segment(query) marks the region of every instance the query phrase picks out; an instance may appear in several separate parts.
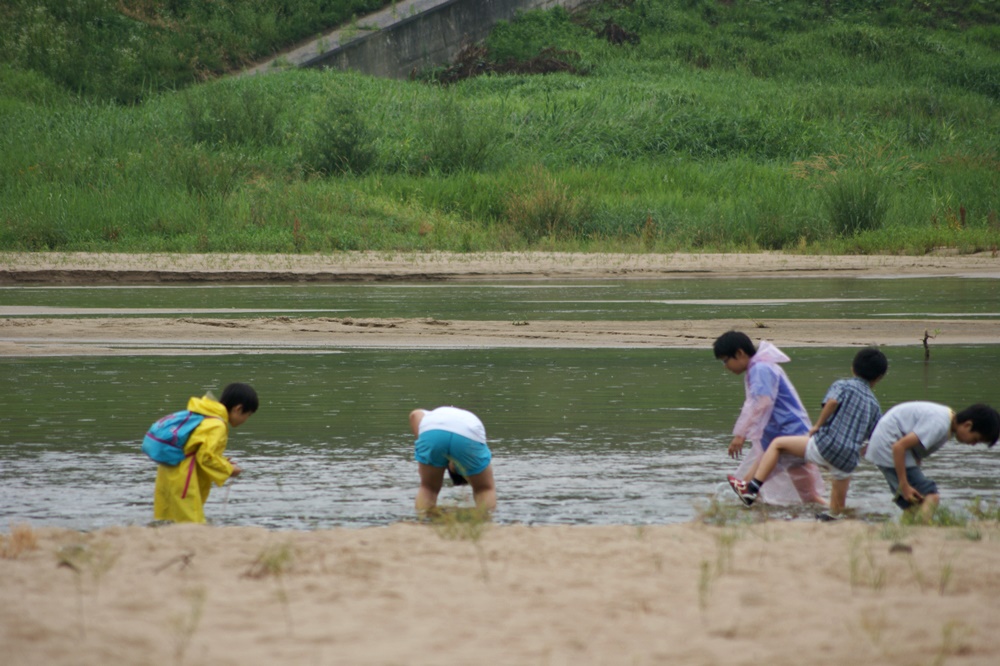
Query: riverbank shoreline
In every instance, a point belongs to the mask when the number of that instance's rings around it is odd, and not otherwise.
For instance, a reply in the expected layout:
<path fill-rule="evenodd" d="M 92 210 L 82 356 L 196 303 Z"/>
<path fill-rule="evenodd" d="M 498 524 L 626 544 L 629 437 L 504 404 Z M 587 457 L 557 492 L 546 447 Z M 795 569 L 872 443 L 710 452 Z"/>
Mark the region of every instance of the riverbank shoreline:
<path fill-rule="evenodd" d="M 959 659 L 962 664 L 994 664 L 1000 657 L 1000 617 L 993 611 L 1000 588 L 1000 530 L 991 522 L 971 528 L 925 528 L 860 522 L 736 521 L 718 526 L 693 523 L 655 526 L 498 526 L 397 524 L 382 528 L 276 531 L 259 528 L 186 525 L 108 528 L 86 533 L 56 528 L 20 529 L 33 537 L 35 546 L 11 555 L 12 536 L 6 535 L 0 577 L 0 639 L 10 663 L 60 665 L 175 663 L 252 664 L 293 663 L 372 665 L 467 664 L 471 652 L 490 664 L 649 664 L 666 663 L 799 665 L 807 654 L 824 663 L 918 663 Z M 912 609 L 933 604 L 933 613 Z"/>
<path fill-rule="evenodd" d="M 479 253 L 349 252 L 323 255 L 34 253 L 0 253 L 0 285 L 119 284 L 176 283 L 335 282 L 413 280 L 573 279 L 779 277 L 973 277 L 1000 278 L 1000 258 L 992 253 L 964 255 L 947 254 L 916 256 L 880 255 L 795 255 L 773 252 L 753 254 L 606 254 L 533 252 Z"/>

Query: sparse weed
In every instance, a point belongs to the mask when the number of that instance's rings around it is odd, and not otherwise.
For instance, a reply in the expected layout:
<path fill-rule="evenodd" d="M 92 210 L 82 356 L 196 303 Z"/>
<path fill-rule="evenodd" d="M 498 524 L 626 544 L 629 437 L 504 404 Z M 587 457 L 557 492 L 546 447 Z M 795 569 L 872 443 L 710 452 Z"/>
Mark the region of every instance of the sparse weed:
<path fill-rule="evenodd" d="M 850 582 L 852 589 L 860 587 L 866 587 L 876 591 L 882 591 L 887 581 L 887 571 L 884 565 L 879 563 L 874 553 L 870 539 L 865 535 L 861 535 L 852 539 L 849 556 Z"/>
<path fill-rule="evenodd" d="M 202 586 L 186 592 L 190 599 L 191 605 L 189 612 L 175 617 L 173 622 L 175 629 L 174 662 L 178 666 L 182 666 L 185 656 L 202 617 L 207 594 L 206 590 Z"/>
<path fill-rule="evenodd" d="M 279 577 L 288 572 L 294 563 L 294 547 L 289 542 L 280 544 L 273 544 L 265 547 L 243 575 L 248 578 L 258 579 L 271 576 Z"/>
<path fill-rule="evenodd" d="M 697 503 L 695 507 L 696 513 L 696 520 L 709 525 L 722 526 L 748 524 L 754 521 L 750 512 L 740 505 L 729 502 L 721 501 L 718 497 L 713 495 L 703 502 Z"/>
<path fill-rule="evenodd" d="M 431 524 L 440 537 L 447 540 L 459 540 L 471 542 L 475 548 L 480 565 L 483 581 L 489 581 L 489 575 L 485 554 L 481 541 L 492 521 L 491 515 L 488 510 L 477 507 L 439 507 L 429 513 Z"/>
<path fill-rule="evenodd" d="M 295 551 L 291 543 L 271 544 L 262 550 L 262 551 L 244 574 L 243 577 L 258 579 L 271 576 L 276 582 L 278 589 L 278 598 L 283 608 L 286 625 L 286 630 L 289 636 L 294 633 L 294 629 L 288 595 L 284 583 L 284 575 L 290 571 L 293 565 L 295 557 Z"/>
<path fill-rule="evenodd" d="M 24 553 L 30 552 L 38 549 L 38 536 L 29 524 L 16 524 L 12 526 L 8 535 L 0 535 L 0 558 L 7 559 L 16 559 Z"/>

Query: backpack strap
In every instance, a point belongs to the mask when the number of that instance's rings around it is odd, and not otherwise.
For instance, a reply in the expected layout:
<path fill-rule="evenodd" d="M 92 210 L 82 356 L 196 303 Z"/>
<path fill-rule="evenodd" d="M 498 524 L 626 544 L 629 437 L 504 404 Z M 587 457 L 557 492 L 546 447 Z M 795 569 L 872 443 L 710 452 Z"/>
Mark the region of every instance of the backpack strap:
<path fill-rule="evenodd" d="M 183 490 L 181 495 L 181 499 L 185 499 L 188 491 L 195 464 L 194 456 L 195 456 L 200 445 L 185 456 L 186 459 L 190 459 L 189 466 Z M 203 418 L 213 418 L 222 421 L 221 417 L 206 415 Z"/>

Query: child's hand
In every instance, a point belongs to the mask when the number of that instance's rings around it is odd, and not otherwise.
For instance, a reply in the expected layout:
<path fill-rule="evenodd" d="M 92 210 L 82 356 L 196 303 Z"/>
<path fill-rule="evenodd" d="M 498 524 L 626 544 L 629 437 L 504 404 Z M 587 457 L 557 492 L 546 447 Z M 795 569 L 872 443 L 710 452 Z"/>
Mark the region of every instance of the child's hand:
<path fill-rule="evenodd" d="M 239 476 L 242 472 L 242 468 L 237 464 L 231 460 L 228 459 L 233 468 L 230 476 L 235 477 Z"/>
<path fill-rule="evenodd" d="M 914 488 L 908 484 L 900 484 L 899 493 L 901 497 L 912 504 L 920 504 L 924 499 L 923 495 Z"/>
<path fill-rule="evenodd" d="M 745 442 L 745 438 L 741 436 L 734 436 L 728 448 L 728 456 L 734 459 L 739 459 Z"/>

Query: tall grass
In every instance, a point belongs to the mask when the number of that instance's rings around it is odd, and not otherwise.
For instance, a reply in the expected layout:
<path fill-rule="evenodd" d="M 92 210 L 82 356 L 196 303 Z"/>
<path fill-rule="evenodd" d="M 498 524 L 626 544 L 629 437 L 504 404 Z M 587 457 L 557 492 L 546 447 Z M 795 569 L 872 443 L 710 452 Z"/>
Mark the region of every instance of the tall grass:
<path fill-rule="evenodd" d="M 924 252 L 943 245 L 970 251 L 995 249 L 1000 237 L 1000 91 L 1000 13 L 973 2 L 953 2 L 947 12 L 905 2 L 736 2 L 636 0 L 632 3 L 600 3 L 585 13 L 531 12 L 498 27 L 486 42 L 488 58 L 529 58 L 548 46 L 575 52 L 584 74 L 487 76 L 450 84 L 381 80 L 339 71 L 289 71 L 251 78 L 207 81 L 176 92 L 148 93 L 141 105 L 121 106 L 118 93 L 99 93 L 97 82 L 75 87 L 18 57 L 0 66 L 0 250 L 57 250 L 312 252 L 375 249 L 397 250 L 606 249 L 636 251 L 781 249 L 810 252 Z M 639 42 L 613 45 L 598 34 L 610 21 L 637 35 Z M 92 0 L 73 11 L 102 16 L 109 3 Z M 148 2 L 143 10 L 164 17 L 164 4 Z M 74 46 L 99 51 L 97 40 Z M 15 14 L 33 3 L 14 3 Z"/>
<path fill-rule="evenodd" d="M 353 16 L 389 5 L 392 0 L 254 0 L 171 1 L 159 0 L 6 0 L 0 8 L 0 61 L 42 74 L 68 89 L 90 98 L 111 99 L 126 103 L 142 100 L 158 91 L 187 86 L 193 82 L 236 69 L 331 26 L 349 21 Z"/>

